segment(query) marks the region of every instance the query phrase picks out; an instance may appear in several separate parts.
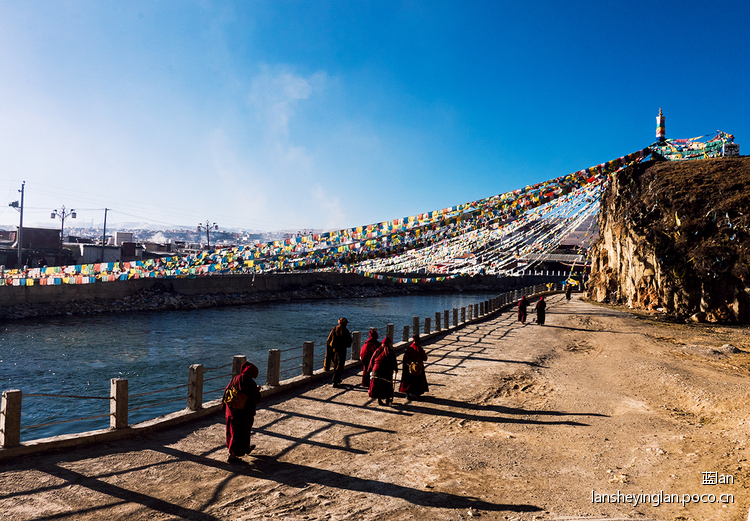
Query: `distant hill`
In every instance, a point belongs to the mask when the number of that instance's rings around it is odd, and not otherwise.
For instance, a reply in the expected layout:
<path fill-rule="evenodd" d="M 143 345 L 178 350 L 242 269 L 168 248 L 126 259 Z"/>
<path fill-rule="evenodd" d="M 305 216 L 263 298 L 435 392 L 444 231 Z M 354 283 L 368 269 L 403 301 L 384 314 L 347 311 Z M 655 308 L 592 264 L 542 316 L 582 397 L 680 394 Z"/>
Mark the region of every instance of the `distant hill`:
<path fill-rule="evenodd" d="M 599 241 L 594 245 L 591 277 L 587 289 L 590 297 L 598 301 L 620 302 L 636 308 L 662 309 L 668 313 L 701 321 L 750 323 L 750 156 L 675 162 L 646 162 L 616 173 L 603 198 L 599 221 Z"/>

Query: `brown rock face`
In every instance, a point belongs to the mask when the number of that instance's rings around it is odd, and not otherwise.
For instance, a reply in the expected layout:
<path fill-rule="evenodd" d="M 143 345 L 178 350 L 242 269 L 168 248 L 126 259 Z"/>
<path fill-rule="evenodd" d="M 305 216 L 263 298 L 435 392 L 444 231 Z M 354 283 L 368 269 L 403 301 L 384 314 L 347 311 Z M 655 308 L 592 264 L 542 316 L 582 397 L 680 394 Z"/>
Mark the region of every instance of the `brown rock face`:
<path fill-rule="evenodd" d="M 662 308 L 665 312 L 682 317 L 694 316 L 694 320 L 717 322 L 750 323 L 750 156 L 678 162 L 646 162 L 616 173 L 603 198 L 599 221 L 599 241 L 594 245 L 591 277 L 587 285 L 587 296 L 599 302 L 616 302 L 643 309 Z"/>

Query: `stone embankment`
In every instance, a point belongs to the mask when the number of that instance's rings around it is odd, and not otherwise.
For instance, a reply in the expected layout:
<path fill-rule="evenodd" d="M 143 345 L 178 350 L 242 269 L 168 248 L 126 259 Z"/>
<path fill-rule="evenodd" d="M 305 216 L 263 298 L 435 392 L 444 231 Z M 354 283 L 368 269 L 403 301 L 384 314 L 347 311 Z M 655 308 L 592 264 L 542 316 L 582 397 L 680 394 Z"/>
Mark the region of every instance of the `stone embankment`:
<path fill-rule="evenodd" d="M 351 298 L 409 294 L 409 288 L 393 286 L 335 286 L 323 284 L 296 290 L 255 292 L 199 294 L 195 295 L 172 292 L 159 287 L 116 299 L 97 298 L 64 302 L 50 302 L 19 304 L 0 308 L 0 319 L 11 319 L 34 318 L 73 315 L 86 315 L 164 311 L 187 310 L 251 304 L 265 302 L 338 298 Z"/>
<path fill-rule="evenodd" d="M 414 285 L 383 282 L 353 274 L 327 273 L 291 273 L 251 276 L 221 275 L 188 279 L 146 279 L 72 286 L 0 287 L 0 320 L 11 320 L 60 316 L 186 310 L 281 301 L 371 297 L 458 291 L 501 292 L 557 280 L 561 277 L 542 276 L 512 277 L 500 278 L 492 276 L 462 277 L 451 281 Z"/>
<path fill-rule="evenodd" d="M 647 162 L 616 173 L 603 198 L 599 222 L 600 239 L 593 249 L 591 277 L 587 287 L 589 297 L 600 302 L 622 303 L 636 309 L 659 309 L 677 317 L 709 322 L 750 323 L 750 156 L 679 162 Z"/>

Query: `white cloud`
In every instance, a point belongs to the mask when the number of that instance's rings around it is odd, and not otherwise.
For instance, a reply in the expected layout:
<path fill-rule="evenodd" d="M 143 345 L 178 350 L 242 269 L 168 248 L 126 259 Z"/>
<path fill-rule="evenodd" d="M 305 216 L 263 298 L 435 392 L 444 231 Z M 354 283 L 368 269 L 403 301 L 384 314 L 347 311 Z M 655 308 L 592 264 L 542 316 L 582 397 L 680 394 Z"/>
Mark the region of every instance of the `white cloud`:
<path fill-rule="evenodd" d="M 345 217 L 345 215 L 341 208 L 341 204 L 339 198 L 334 196 L 329 195 L 321 185 L 316 185 L 313 187 L 312 194 L 313 198 L 318 202 L 319 208 L 323 211 L 326 221 L 325 228 L 336 228 L 341 227 Z"/>
<path fill-rule="evenodd" d="M 280 65 L 274 66 L 262 65 L 260 73 L 252 80 L 248 100 L 257 120 L 264 125 L 267 138 L 287 139 L 289 134 L 289 125 L 298 101 L 309 99 L 315 91 L 324 89 L 327 81 L 327 74 L 323 72 L 318 72 L 307 78 L 294 74 L 288 66 Z"/>

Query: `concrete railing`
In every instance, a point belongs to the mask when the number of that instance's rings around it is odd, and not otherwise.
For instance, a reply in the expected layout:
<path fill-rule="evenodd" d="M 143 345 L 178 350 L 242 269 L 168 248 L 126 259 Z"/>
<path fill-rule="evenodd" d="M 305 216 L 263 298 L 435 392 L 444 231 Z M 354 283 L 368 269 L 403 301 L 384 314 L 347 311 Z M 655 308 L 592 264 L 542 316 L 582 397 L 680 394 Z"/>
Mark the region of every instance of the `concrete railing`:
<path fill-rule="evenodd" d="M 246 359 L 245 355 L 235 355 L 231 364 L 215 368 L 205 368 L 200 364 L 190 365 L 188 376 L 186 409 L 133 425 L 128 424 L 129 398 L 170 390 L 154 391 L 137 395 L 129 395 L 128 379 L 116 378 L 111 380 L 110 395 L 105 397 L 30 394 L 26 396 L 38 396 L 110 400 L 110 414 L 80 419 L 85 420 L 109 416 L 109 429 L 21 442 L 21 415 L 23 396 L 22 390 L 12 389 L 3 392 L 0 408 L 0 460 L 45 450 L 78 446 L 117 439 L 127 436 L 149 432 L 216 413 L 221 408 L 221 398 L 203 403 L 204 383 L 219 379 L 226 380 L 237 375 Z M 562 291 L 560 284 L 548 285 L 541 284 L 520 290 L 507 292 L 489 300 L 452 310 L 453 325 L 448 325 L 451 310 L 435 313 L 434 328 L 430 318 L 413 317 L 412 331 L 421 331 L 422 343 L 427 343 L 436 337 L 463 327 L 467 324 L 485 319 L 517 302 L 521 295 L 529 296 Z M 313 342 L 304 342 L 303 347 L 284 350 L 273 349 L 268 351 L 267 380 L 262 392 L 263 396 L 272 395 L 329 376 L 332 371 L 325 371 L 322 367 L 315 369 L 315 351 Z M 352 332 L 353 339 L 351 357 L 345 364 L 345 369 L 351 369 L 360 365 L 361 332 Z M 204 379 L 204 370 L 220 370 L 230 365 L 232 369 L 231 375 L 221 375 L 208 379 Z M 403 326 L 402 342 L 394 343 L 394 348 L 398 351 L 406 347 L 410 337 L 410 326 Z M 386 335 L 393 339 L 395 328 L 393 324 L 387 324 Z M 301 355 L 282 358 L 282 353 L 289 353 L 301 349 Z M 292 367 L 281 371 L 282 362 L 297 361 Z M 299 370 L 299 374 L 284 379 L 280 377 Z M 223 386 L 208 392 L 217 392 L 223 390 Z M 46 424 L 26 427 L 30 428 L 52 425 Z M 61 423 L 75 420 L 63 420 Z"/>

